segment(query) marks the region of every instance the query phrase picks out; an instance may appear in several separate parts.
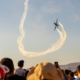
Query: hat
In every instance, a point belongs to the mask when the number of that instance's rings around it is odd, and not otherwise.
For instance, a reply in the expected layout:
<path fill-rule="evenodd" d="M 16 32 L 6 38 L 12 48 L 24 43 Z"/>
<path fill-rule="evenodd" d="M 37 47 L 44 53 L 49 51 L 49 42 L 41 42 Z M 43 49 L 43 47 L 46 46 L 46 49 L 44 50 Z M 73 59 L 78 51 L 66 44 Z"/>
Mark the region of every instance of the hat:
<path fill-rule="evenodd" d="M 45 79 L 50 80 L 62 80 L 61 75 L 60 76 L 61 72 L 60 74 L 59 72 L 55 67 L 53 64 L 44 62 L 45 63 L 42 63 L 38 64 L 38 66 L 34 68 L 32 68 L 30 72 L 29 72 L 27 76 L 27 80 L 47 80 Z"/>
<path fill-rule="evenodd" d="M 9 72 L 9 68 L 1 64 L 0 65 L 0 79 L 4 77 L 5 74 Z"/>
<path fill-rule="evenodd" d="M 29 68 L 30 70 L 34 67 L 33 66 Z"/>
<path fill-rule="evenodd" d="M 18 66 L 22 67 L 24 63 L 23 59 L 22 61 L 21 59 L 18 63 Z"/>

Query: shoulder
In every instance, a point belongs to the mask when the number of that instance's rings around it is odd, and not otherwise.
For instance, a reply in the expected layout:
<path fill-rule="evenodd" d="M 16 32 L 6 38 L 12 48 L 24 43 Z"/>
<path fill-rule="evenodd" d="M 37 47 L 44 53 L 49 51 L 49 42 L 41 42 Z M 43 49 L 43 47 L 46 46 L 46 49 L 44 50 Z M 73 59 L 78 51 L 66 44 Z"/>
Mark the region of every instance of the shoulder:
<path fill-rule="evenodd" d="M 16 69 L 14 70 L 17 71 L 20 69 L 18 68 Z"/>
<path fill-rule="evenodd" d="M 17 75 L 20 80 L 26 80 L 26 78 L 22 76 L 19 76 Z"/>
<path fill-rule="evenodd" d="M 24 71 L 24 69 L 20 69 L 23 71 Z"/>
<path fill-rule="evenodd" d="M 26 80 L 26 78 L 22 76 L 16 75 L 12 75 L 14 76 L 10 76 L 9 79 L 10 80 Z"/>
<path fill-rule="evenodd" d="M 65 80 L 68 80 L 68 78 L 69 77 L 65 76 Z"/>
<path fill-rule="evenodd" d="M 17 69 L 16 70 L 16 71 L 23 72 L 24 72 L 24 70 L 19 68 Z"/>
<path fill-rule="evenodd" d="M 80 80 L 80 78 L 75 78 L 77 79 L 73 79 L 76 80 Z"/>

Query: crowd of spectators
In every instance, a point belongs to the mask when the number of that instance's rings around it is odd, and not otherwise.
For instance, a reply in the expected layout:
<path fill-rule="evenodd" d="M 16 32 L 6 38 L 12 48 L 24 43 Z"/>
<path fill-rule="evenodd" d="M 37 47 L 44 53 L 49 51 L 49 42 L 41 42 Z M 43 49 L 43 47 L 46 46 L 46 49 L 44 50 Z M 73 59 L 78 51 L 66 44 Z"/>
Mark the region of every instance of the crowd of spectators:
<path fill-rule="evenodd" d="M 29 70 L 23 69 L 24 64 L 24 60 L 22 60 L 18 61 L 18 67 L 16 70 L 14 67 L 13 60 L 9 58 L 3 58 L 2 60 L 1 58 L 0 65 L 0 80 L 80 80 L 80 65 L 78 66 L 77 67 L 76 71 L 73 72 L 73 71 L 66 69 L 67 70 L 62 70 L 57 62 L 54 63 L 54 64 L 47 62 L 40 63 L 38 64 L 34 67 L 33 67 L 30 69 Z"/>

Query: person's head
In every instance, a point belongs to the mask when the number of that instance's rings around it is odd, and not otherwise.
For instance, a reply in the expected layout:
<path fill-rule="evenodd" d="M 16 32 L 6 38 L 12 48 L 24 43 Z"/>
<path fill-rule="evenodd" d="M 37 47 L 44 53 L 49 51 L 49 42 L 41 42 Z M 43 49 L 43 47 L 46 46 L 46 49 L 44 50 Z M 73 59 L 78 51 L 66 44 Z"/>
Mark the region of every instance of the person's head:
<path fill-rule="evenodd" d="M 25 61 L 21 60 L 18 62 L 18 65 L 21 69 L 24 65 L 24 62 Z"/>
<path fill-rule="evenodd" d="M 78 72 L 76 71 L 78 70 L 74 71 L 74 78 L 77 78 L 78 76 Z"/>
<path fill-rule="evenodd" d="M 78 73 L 80 73 L 80 65 L 76 67 L 78 68 L 77 69 Z"/>
<path fill-rule="evenodd" d="M 9 69 L 9 73 L 13 73 L 14 72 L 14 68 L 13 61 L 9 58 L 4 58 L 2 59 L 1 60 L 1 64 L 7 66 Z"/>
<path fill-rule="evenodd" d="M 69 73 L 69 74 L 73 71 L 69 70 L 68 69 Z"/>
<path fill-rule="evenodd" d="M 65 73 L 67 76 L 69 73 L 69 72 L 66 68 Z"/>
<path fill-rule="evenodd" d="M 39 64 L 38 65 L 38 66 L 34 68 L 34 67 L 30 70 L 27 76 L 27 80 L 62 80 L 62 78 L 60 74 L 61 74 L 53 64 L 44 62 Z"/>
<path fill-rule="evenodd" d="M 74 73 L 72 71 L 70 74 L 71 77 L 74 77 Z"/>

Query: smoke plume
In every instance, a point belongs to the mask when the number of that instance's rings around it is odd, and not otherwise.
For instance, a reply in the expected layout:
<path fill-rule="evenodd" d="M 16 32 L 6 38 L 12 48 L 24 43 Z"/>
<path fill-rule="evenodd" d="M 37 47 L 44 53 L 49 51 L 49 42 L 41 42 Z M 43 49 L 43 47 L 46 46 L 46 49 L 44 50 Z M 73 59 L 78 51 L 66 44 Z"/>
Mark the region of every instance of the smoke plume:
<path fill-rule="evenodd" d="M 52 45 L 51 46 L 49 49 L 43 52 L 35 52 L 25 51 L 24 49 L 24 45 L 22 43 L 24 36 L 25 38 L 25 33 L 23 28 L 24 24 L 24 23 L 28 9 L 28 0 L 26 0 L 24 4 L 25 8 L 24 11 L 20 24 L 19 28 L 21 35 L 19 36 L 17 41 L 19 50 L 22 54 L 23 55 L 29 57 L 33 57 L 42 56 L 55 51 L 60 49 L 64 43 L 66 39 L 66 33 L 64 29 L 62 24 L 59 22 L 58 22 L 62 29 L 62 31 L 60 31 L 60 30 L 56 28 L 60 36 L 59 40 L 55 43 Z"/>

